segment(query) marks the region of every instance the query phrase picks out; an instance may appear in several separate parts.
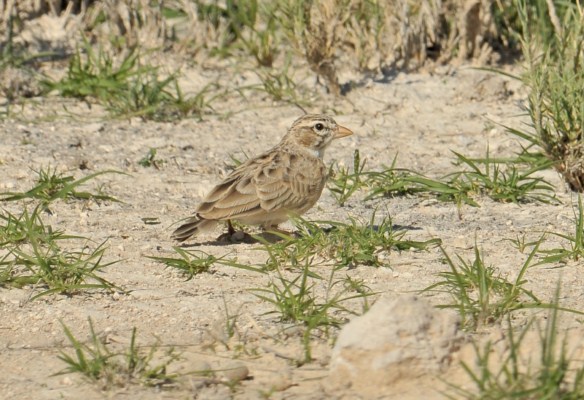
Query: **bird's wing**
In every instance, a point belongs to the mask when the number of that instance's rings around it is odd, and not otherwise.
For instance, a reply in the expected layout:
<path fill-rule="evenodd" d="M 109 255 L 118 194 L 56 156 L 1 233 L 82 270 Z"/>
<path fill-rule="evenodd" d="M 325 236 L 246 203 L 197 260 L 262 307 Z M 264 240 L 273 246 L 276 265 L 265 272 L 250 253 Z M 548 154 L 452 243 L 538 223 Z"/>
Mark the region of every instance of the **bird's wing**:
<path fill-rule="evenodd" d="M 283 210 L 296 211 L 302 213 L 312 206 L 319 197 L 325 182 L 326 168 L 320 159 L 302 156 L 283 151 L 271 151 L 244 163 L 235 170 L 221 183 L 210 192 L 197 210 L 197 214 L 205 219 L 235 219 Z"/>
<path fill-rule="evenodd" d="M 263 174 L 257 178 L 257 191 L 263 209 L 269 211 L 284 209 L 294 212 L 302 213 L 314 205 L 320 196 L 326 180 L 326 168 L 324 164 L 319 158 L 285 152 L 280 152 L 280 162 L 264 169 Z M 269 179 L 273 176 L 278 179 Z"/>

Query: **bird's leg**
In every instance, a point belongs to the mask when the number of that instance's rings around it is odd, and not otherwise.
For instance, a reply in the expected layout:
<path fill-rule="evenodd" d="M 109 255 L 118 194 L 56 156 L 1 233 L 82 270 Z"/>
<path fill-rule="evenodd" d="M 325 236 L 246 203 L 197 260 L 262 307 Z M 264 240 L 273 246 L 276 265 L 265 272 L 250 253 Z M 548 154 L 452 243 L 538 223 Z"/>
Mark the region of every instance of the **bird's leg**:
<path fill-rule="evenodd" d="M 227 220 L 228 229 L 228 233 L 230 237 L 231 236 L 235 234 L 236 232 L 233 226 L 232 225 L 230 220 Z"/>
<path fill-rule="evenodd" d="M 232 224 L 230 220 L 226 220 L 228 230 L 227 232 L 220 235 L 217 239 L 217 241 L 223 241 L 234 242 L 234 238 L 237 242 L 237 238 L 235 237 L 236 231 Z"/>

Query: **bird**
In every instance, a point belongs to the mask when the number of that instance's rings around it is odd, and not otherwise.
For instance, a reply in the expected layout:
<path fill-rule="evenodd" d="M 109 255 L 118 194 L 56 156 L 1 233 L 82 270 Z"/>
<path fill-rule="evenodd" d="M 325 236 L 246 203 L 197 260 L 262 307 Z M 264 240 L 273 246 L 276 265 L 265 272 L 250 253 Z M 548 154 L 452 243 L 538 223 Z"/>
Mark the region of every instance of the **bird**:
<path fill-rule="evenodd" d="M 194 215 L 172 233 L 171 238 L 177 241 L 182 242 L 197 234 L 211 230 L 221 221 L 227 221 L 229 235 L 236 233 L 230 221 L 236 221 L 246 225 L 259 225 L 266 231 L 277 230 L 277 226 L 294 216 L 300 216 L 313 207 L 320 197 L 328 177 L 328 170 L 323 161 L 325 150 L 333 140 L 354 134 L 351 130 L 336 123 L 332 117 L 322 114 L 307 114 L 295 120 L 279 143 L 269 150 L 242 163 L 210 191 L 196 209 Z"/>

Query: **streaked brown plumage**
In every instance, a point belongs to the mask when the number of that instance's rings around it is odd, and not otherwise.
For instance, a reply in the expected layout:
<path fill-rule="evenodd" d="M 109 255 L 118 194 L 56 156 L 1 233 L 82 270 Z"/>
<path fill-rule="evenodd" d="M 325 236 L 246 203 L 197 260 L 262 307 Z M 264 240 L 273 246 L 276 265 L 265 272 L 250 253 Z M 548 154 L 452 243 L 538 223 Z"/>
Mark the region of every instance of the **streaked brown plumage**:
<path fill-rule="evenodd" d="M 353 134 L 350 130 L 337 124 L 331 117 L 324 115 L 305 115 L 294 122 L 279 144 L 266 152 L 241 164 L 208 194 L 197 209 L 195 215 L 173 232 L 172 238 L 178 241 L 183 241 L 196 234 L 213 228 L 218 221 L 236 220 L 245 224 L 260 225 L 266 229 L 270 229 L 287 220 L 292 215 L 301 215 L 314 206 L 321 194 L 327 178 L 327 168 L 323 161 L 324 151 L 333 140 Z"/>

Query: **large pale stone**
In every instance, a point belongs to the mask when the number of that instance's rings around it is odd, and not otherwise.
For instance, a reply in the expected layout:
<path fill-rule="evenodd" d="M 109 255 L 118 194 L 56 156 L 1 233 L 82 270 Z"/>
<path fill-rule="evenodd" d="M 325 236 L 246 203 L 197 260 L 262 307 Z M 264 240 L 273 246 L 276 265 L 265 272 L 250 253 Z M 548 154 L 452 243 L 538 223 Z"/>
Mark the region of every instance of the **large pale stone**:
<path fill-rule="evenodd" d="M 435 374 L 446 368 L 450 362 L 450 355 L 457 347 L 462 336 L 458 330 L 458 318 L 453 312 L 434 308 L 421 298 L 413 296 L 382 297 L 365 315 L 355 318 L 342 329 L 332 354 L 329 376 L 326 383 L 327 390 L 352 388 L 365 398 L 373 398 L 391 392 L 391 387 L 398 381 L 414 379 L 426 374 Z"/>

